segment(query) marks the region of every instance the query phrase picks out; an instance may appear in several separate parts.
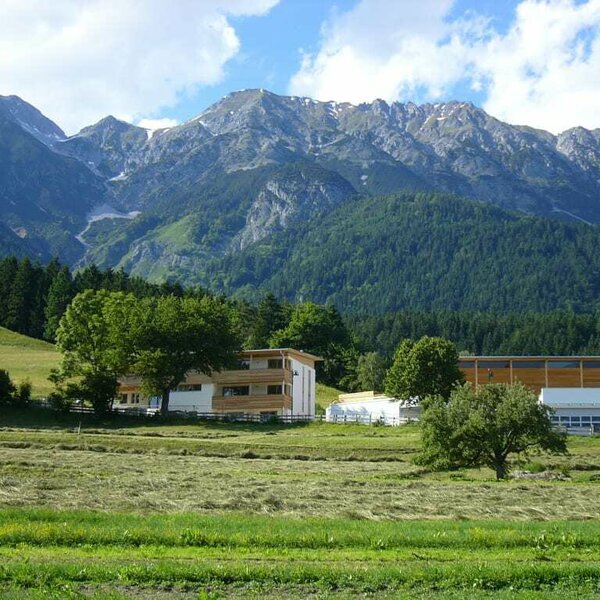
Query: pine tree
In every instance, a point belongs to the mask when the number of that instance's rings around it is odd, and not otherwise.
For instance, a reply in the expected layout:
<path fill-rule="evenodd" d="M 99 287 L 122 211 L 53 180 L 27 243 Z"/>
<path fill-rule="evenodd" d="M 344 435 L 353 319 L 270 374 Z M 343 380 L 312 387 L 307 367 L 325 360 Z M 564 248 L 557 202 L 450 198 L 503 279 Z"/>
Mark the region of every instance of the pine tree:
<path fill-rule="evenodd" d="M 249 346 L 252 348 L 265 348 L 269 346 L 269 341 L 274 333 L 279 330 L 284 328 L 287 324 L 285 312 L 282 306 L 272 293 L 267 293 L 258 305 L 256 318 L 250 334 Z"/>
<path fill-rule="evenodd" d="M 23 258 L 18 266 L 8 300 L 6 323 L 6 328 L 28 335 L 31 316 L 31 312 L 35 299 L 36 286 L 34 269 L 29 258 Z"/>
<path fill-rule="evenodd" d="M 50 286 L 44 313 L 45 317 L 44 337 L 48 340 L 53 342 L 55 341 L 56 333 L 60 320 L 65 312 L 74 295 L 73 283 L 69 269 L 65 265 L 54 278 Z"/>
<path fill-rule="evenodd" d="M 16 257 L 12 256 L 0 261 L 0 326 L 6 326 L 6 322 L 8 314 L 8 307 L 11 291 L 18 267 L 18 262 Z"/>

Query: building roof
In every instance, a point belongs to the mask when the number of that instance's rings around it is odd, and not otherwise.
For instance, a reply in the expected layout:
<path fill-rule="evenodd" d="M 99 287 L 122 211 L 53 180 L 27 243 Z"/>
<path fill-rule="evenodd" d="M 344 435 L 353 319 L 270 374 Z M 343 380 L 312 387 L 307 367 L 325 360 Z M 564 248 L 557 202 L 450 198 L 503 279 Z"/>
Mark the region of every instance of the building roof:
<path fill-rule="evenodd" d="M 256 355 L 254 354 L 275 355 L 284 353 L 301 357 L 307 358 L 316 362 L 323 361 L 323 358 L 313 354 L 306 352 L 302 350 L 298 350 L 291 348 L 271 348 L 269 349 L 258 349 L 244 350 L 241 354 L 249 354 Z"/>

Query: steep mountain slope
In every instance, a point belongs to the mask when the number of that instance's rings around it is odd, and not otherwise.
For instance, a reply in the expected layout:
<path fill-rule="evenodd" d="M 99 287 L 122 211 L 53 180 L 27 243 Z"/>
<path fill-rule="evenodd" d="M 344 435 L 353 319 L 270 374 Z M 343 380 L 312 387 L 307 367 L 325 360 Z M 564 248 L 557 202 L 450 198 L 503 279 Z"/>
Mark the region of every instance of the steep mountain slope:
<path fill-rule="evenodd" d="M 17 124 L 47 146 L 51 146 L 66 139 L 65 133 L 53 122 L 44 116 L 40 111 L 17 96 L 0 96 L 0 116 L 1 116 Z"/>
<path fill-rule="evenodd" d="M 137 176 L 124 178 L 119 193 L 131 209 L 136 201 L 151 207 L 157 187 L 174 181 L 181 186 L 197 180 L 198 172 L 213 176 L 238 170 L 295 162 L 309 162 L 337 172 L 365 194 L 386 193 L 403 189 L 432 189 L 447 191 L 544 216 L 570 215 L 592 221 L 600 221 L 600 188 L 598 166 L 600 151 L 600 130 L 590 132 L 580 128 L 555 136 L 546 132 L 502 123 L 469 103 L 428 104 L 421 106 L 380 101 L 359 105 L 316 102 L 305 98 L 283 97 L 261 90 L 248 90 L 231 94 L 192 121 L 154 136 L 130 161 L 127 168 Z"/>
<path fill-rule="evenodd" d="M 102 201 L 105 195 L 104 183 L 79 161 L 58 154 L 39 139 L 53 137 L 53 129 L 36 119 L 30 122 L 25 121 L 27 110 L 16 113 L 0 110 L 0 222 L 20 239 L 19 245 L 29 254 L 46 258 L 56 254 L 69 263 L 77 260 L 83 252 L 83 245 L 74 237 L 85 225 L 85 214 L 96 204 Z M 29 130 L 37 130 L 37 135 L 33 135 Z M 35 118 L 37 111 L 30 112 Z"/>
<path fill-rule="evenodd" d="M 321 302 L 334 302 L 342 311 L 372 314 L 408 308 L 493 310 L 499 312 L 516 311 L 547 311 L 558 308 L 589 311 L 597 308 L 600 289 L 600 227 L 541 219 L 446 195 L 405 193 L 399 195 L 350 201 L 304 227 L 293 226 L 284 233 L 273 235 L 241 252 L 209 264 L 198 282 L 252 299 L 268 290 L 279 296 L 301 301 L 309 298 Z"/>

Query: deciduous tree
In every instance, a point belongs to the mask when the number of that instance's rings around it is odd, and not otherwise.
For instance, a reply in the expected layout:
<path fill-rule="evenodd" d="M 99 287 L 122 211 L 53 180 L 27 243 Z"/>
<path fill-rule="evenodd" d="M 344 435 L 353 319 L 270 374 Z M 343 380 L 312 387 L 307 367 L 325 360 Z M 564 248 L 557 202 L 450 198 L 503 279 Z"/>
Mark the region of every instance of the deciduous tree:
<path fill-rule="evenodd" d="M 132 370 L 141 376 L 144 390 L 148 395 L 161 396 L 161 414 L 168 414 L 170 392 L 183 380 L 189 371 L 195 370 L 208 374 L 233 364 L 241 346 L 231 309 L 225 302 L 208 296 L 201 298 L 168 296 L 140 300 L 137 316 L 137 322 L 134 328 L 135 334 L 131 341 L 134 354 Z"/>
<path fill-rule="evenodd" d="M 385 382 L 385 393 L 400 400 L 409 403 L 430 395 L 440 395 L 447 398 L 456 384 L 464 381 L 464 376 L 458 367 L 458 353 L 454 344 L 448 340 L 442 338 L 425 336 L 417 341 L 406 339 L 400 343 L 395 353 L 393 363 L 386 375 Z"/>
<path fill-rule="evenodd" d="M 453 389 L 449 399 L 438 396 L 431 397 L 423 401 L 421 423 L 423 450 L 418 459 L 418 463 L 440 470 L 462 467 L 486 466 L 494 470 L 497 479 L 504 479 L 508 472 L 508 459 L 511 454 L 519 454 L 537 448 L 551 452 L 566 452 L 565 436 L 553 428 L 548 408 L 539 403 L 535 394 L 518 382 L 514 384 L 488 384 L 475 389 L 468 383 Z"/>

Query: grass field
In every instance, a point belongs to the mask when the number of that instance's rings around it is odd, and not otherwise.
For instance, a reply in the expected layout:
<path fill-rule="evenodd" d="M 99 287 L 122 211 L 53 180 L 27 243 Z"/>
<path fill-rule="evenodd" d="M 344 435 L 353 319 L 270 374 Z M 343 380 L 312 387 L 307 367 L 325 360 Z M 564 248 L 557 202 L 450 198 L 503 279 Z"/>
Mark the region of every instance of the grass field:
<path fill-rule="evenodd" d="M 394 428 L 316 423 L 295 425 L 215 423 L 133 418 L 97 421 L 92 415 L 59 415 L 36 408 L 22 413 L 0 412 L 0 599 L 94 598 L 182 599 L 212 598 L 473 598 L 574 599 L 600 597 L 600 438 L 570 438 L 568 456 L 534 455 L 535 468 L 556 472 L 557 480 L 514 480 L 497 483 L 491 470 L 475 469 L 433 474 L 413 464 L 421 443 L 418 425 Z M 48 394 L 47 374 L 59 361 L 53 346 L 0 329 L 0 365 L 16 380 L 31 379 L 36 395 Z M 316 397 L 322 411 L 339 392 L 319 384 Z"/>
<path fill-rule="evenodd" d="M 34 397 L 46 396 L 52 389 L 52 385 L 46 380 L 51 369 L 58 366 L 60 355 L 52 344 L 30 338 L 0 327 L 0 368 L 8 371 L 12 379 L 17 383 L 28 379 L 32 384 L 32 392 Z"/>
<path fill-rule="evenodd" d="M 535 461 L 570 475 L 565 481 L 494 481 L 492 472 L 484 469 L 434 474 L 421 470 L 412 463 L 421 441 L 418 426 L 396 428 L 319 424 L 288 426 L 131 420 L 96 422 L 89 415 L 58 418 L 40 410 L 25 414 L 2 414 L 0 439 L 0 598 L 94 597 L 99 598 L 224 598 L 228 597 L 321 598 L 371 597 L 376 598 L 592 598 L 600 594 L 600 438 L 571 438 L 570 455 L 562 457 L 538 456 Z"/>

